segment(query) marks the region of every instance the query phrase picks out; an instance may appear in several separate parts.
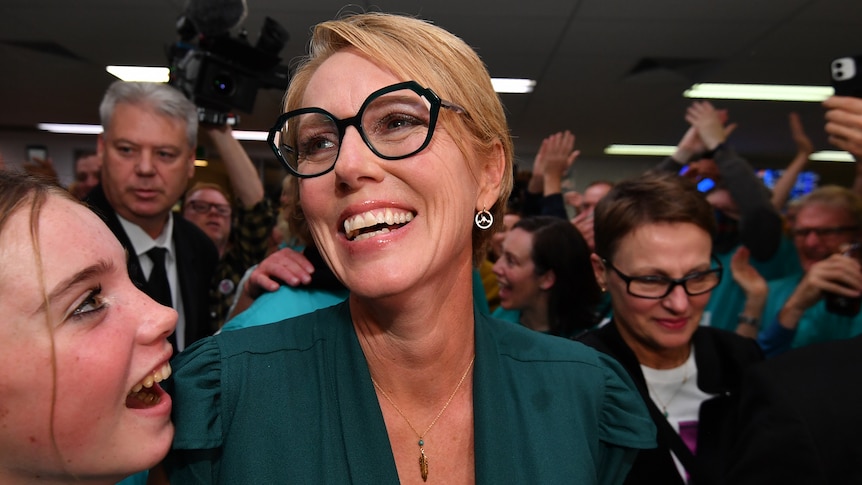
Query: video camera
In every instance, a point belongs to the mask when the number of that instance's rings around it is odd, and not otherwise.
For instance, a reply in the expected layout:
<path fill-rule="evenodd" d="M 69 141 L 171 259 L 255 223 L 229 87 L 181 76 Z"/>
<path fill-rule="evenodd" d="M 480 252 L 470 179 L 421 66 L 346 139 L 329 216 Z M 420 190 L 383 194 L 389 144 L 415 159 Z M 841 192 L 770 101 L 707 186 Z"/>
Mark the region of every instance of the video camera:
<path fill-rule="evenodd" d="M 168 83 L 183 92 L 198 108 L 200 123 L 237 125 L 238 119 L 233 110 L 252 113 L 258 89 L 286 89 L 289 81 L 288 67 L 280 65 L 281 60 L 278 55 L 289 37 L 287 31 L 272 18 L 266 17 L 256 45 L 251 46 L 243 29 L 237 37 L 231 37 L 227 31 L 208 36 L 187 16 L 182 16 L 176 25 L 180 40 L 167 49 L 170 62 L 170 78 Z"/>

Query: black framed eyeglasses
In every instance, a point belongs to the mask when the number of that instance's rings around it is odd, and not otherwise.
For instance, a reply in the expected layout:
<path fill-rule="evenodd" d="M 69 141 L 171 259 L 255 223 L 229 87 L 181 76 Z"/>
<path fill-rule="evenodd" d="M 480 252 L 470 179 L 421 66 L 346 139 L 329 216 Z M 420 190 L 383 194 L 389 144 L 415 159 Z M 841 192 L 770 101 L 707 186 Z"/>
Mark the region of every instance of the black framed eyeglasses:
<path fill-rule="evenodd" d="M 806 238 L 809 234 L 814 233 L 820 238 L 827 237 L 849 232 L 858 232 L 861 228 L 857 225 L 852 225 L 850 226 L 824 227 L 822 228 L 795 228 L 791 230 L 792 237 Z"/>
<path fill-rule="evenodd" d="M 460 114 L 467 113 L 462 107 L 440 99 L 430 88 L 424 88 L 413 80 L 383 87 L 369 95 L 355 116 L 340 120 L 322 108 L 312 107 L 293 110 L 281 115 L 270 131 L 267 140 L 276 156 L 289 172 L 298 177 L 307 178 L 323 175 L 333 169 L 338 158 L 342 141 L 349 126 L 355 127 L 364 142 L 375 155 L 386 160 L 399 160 L 413 156 L 427 147 L 433 135 L 441 106 Z"/>
<path fill-rule="evenodd" d="M 720 261 L 712 256 L 712 261 L 717 266 L 708 270 L 693 272 L 681 278 L 671 278 L 661 275 L 628 276 L 617 268 L 608 260 L 603 258 L 602 263 L 614 271 L 626 284 L 627 293 L 636 297 L 650 299 L 661 299 L 667 297 L 676 286 L 682 286 L 687 295 L 694 296 L 704 294 L 714 289 L 721 281 L 723 267 Z"/>
<path fill-rule="evenodd" d="M 184 202 L 195 212 L 201 214 L 205 214 L 214 208 L 217 214 L 225 217 L 230 216 L 232 211 L 230 205 L 214 203 L 198 200 L 192 200 Z"/>

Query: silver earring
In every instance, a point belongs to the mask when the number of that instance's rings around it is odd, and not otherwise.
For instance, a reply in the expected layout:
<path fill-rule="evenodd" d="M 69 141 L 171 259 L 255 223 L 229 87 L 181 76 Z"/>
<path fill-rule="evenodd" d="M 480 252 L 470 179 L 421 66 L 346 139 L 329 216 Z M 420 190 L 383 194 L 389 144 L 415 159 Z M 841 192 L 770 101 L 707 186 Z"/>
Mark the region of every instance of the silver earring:
<path fill-rule="evenodd" d="M 490 228 L 493 224 L 494 220 L 493 215 L 484 208 L 483 207 L 482 211 L 476 213 L 474 220 L 476 225 L 479 229 L 486 230 Z"/>

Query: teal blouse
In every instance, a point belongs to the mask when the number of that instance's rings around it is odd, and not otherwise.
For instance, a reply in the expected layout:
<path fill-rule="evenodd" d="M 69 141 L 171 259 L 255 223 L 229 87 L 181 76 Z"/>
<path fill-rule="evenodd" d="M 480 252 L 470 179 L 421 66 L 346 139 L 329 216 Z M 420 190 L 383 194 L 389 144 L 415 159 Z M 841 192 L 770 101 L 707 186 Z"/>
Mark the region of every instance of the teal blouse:
<path fill-rule="evenodd" d="M 165 464 L 172 483 L 250 483 L 398 483 L 397 471 L 379 404 L 346 302 L 280 323 L 227 332 L 197 342 L 173 360 L 173 375 L 165 385 L 172 396 L 176 437 Z M 655 429 L 644 404 L 626 372 L 616 361 L 579 343 L 535 332 L 476 313 L 475 335 L 476 352 L 473 391 L 476 483 L 540 483 L 621 484 L 639 449 L 655 447 Z"/>

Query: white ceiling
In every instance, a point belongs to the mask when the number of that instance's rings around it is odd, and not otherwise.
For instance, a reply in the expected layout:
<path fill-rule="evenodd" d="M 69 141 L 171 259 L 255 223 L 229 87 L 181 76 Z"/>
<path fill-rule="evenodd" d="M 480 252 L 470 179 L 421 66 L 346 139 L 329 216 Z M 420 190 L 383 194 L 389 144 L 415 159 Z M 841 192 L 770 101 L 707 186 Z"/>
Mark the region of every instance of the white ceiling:
<path fill-rule="evenodd" d="M 494 77 L 529 77 L 539 82 L 534 93 L 526 95 L 503 95 L 521 164 L 528 164 L 543 137 L 558 130 L 572 129 L 585 158 L 603 160 L 602 149 L 610 143 L 675 144 L 686 128 L 683 115 L 688 102 L 680 93 L 694 82 L 736 82 L 829 85 L 829 61 L 840 56 L 862 54 L 862 0 L 530 0 L 383 0 L 361 3 L 359 8 L 414 14 L 430 20 L 462 37 L 480 53 Z M 165 50 L 176 38 L 175 22 L 185 9 L 185 0 L 2 0 L 0 18 L 0 131 L 33 130 L 37 122 L 98 123 L 97 107 L 104 90 L 113 78 L 103 70 L 107 64 L 167 65 Z M 729 109 L 731 119 L 740 124 L 732 139 L 738 150 L 753 160 L 789 160 L 794 150 L 787 128 L 786 114 L 793 109 L 799 112 L 818 149 L 828 148 L 822 133 L 822 108 L 816 103 L 777 103 L 726 101 L 716 103 Z M 334 17 L 346 4 L 342 1 L 247 0 L 249 13 L 245 25 L 254 43 L 265 15 L 275 18 L 292 36 L 281 54 L 286 63 L 303 52 L 311 25 Z M 261 90 L 253 114 L 242 114 L 241 129 L 267 130 L 280 111 L 282 92 Z M 248 146 L 261 156 L 268 156 L 265 145 Z M 634 68 L 645 63 L 654 67 L 633 74 Z"/>

